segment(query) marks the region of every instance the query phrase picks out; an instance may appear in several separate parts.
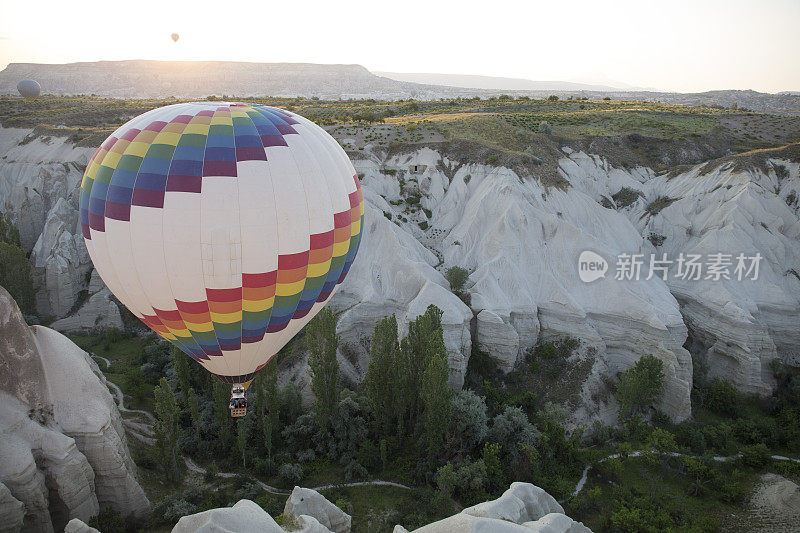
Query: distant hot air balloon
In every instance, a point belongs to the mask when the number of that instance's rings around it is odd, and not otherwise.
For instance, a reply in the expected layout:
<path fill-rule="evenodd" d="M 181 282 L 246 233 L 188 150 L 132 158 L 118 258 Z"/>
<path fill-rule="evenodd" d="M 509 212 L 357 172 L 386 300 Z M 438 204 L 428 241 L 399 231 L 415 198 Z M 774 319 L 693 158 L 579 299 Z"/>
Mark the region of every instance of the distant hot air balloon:
<path fill-rule="evenodd" d="M 27 79 L 18 81 L 17 88 L 20 94 L 27 99 L 34 99 L 38 97 L 41 93 L 41 87 L 39 83 L 33 80 Z"/>
<path fill-rule="evenodd" d="M 177 42 L 178 41 L 180 37 L 179 34 L 175 33 L 172 33 L 171 36 L 171 40 L 172 38 L 173 42 Z"/>
<path fill-rule="evenodd" d="M 291 112 L 256 104 L 197 102 L 160 107 L 135 118 L 116 130 L 91 157 L 81 184 L 80 219 L 84 239 L 97 272 L 113 293 L 145 324 L 232 386 L 231 414 L 238 417 L 245 413 L 244 390 L 256 374 L 330 299 L 350 269 L 359 246 L 364 208 L 362 192 L 352 164 L 338 143 L 319 126 Z"/>

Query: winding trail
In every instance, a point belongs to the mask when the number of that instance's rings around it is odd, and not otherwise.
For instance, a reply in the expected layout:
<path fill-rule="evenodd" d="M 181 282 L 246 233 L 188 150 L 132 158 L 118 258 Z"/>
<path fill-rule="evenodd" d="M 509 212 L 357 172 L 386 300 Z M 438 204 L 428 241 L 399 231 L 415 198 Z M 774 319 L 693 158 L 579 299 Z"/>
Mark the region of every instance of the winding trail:
<path fill-rule="evenodd" d="M 588 479 L 588 474 L 592 467 L 607 460 L 621 457 L 620 453 L 614 453 L 588 464 L 584 469 L 582 475 L 570 497 L 558 502 L 563 503 L 575 497 L 580 493 Z M 730 456 L 713 456 L 712 459 L 718 462 L 726 462 L 740 458 L 742 454 L 737 454 Z M 777 455 L 773 455 L 769 458 L 779 461 L 787 461 L 796 463 L 800 463 L 800 459 Z M 672 457 L 687 457 L 700 458 L 700 456 L 687 454 L 683 454 L 676 452 L 670 452 L 666 454 Z M 631 452 L 626 456 L 630 457 L 638 457 L 642 455 L 643 450 L 639 450 Z"/>

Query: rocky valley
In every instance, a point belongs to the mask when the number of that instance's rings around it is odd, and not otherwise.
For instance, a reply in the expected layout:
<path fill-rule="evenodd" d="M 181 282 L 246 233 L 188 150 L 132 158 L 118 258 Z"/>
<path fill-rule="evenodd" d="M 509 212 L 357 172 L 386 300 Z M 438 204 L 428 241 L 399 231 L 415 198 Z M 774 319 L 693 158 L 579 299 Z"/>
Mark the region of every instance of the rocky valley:
<path fill-rule="evenodd" d="M 340 381 L 349 389 L 359 389 L 367 372 L 375 324 L 395 314 L 401 338 L 430 305 L 440 308 L 450 387 L 492 394 L 479 370 L 489 364 L 502 388 L 541 363 L 556 369 L 542 381 L 524 382 L 540 405 L 564 414 L 564 427 L 586 441 L 623 424 L 615 385 L 620 376 L 648 355 L 660 360 L 665 382 L 654 408 L 646 413 L 668 424 L 694 424 L 698 383 L 729 383 L 738 394 L 766 403 L 785 380 L 781 371 L 800 366 L 800 149 L 795 118 L 703 108 L 639 107 L 601 101 L 540 102 L 526 98 L 482 102 L 366 103 L 363 110 L 341 103 L 299 99 L 275 101 L 319 120 L 347 152 L 359 175 L 365 202 L 361 247 L 350 273 L 329 305 L 338 317 Z M 92 266 L 78 223 L 79 184 L 88 162 L 107 129 L 152 101 L 116 103 L 90 98 L 85 111 L 81 98 L 41 100 L 28 116 L 9 100 L 0 134 L 0 211 L 19 231 L 19 243 L 32 266 L 36 314 L 22 315 L 6 292 L 0 293 L 0 365 L 5 365 L 0 390 L 0 512 L 11 529 L 56 530 L 80 531 L 104 507 L 135 516 L 147 516 L 152 506 L 137 478 L 125 433 L 140 446 L 153 446 L 153 428 L 139 422 L 125 424 L 95 362 L 63 334 L 84 336 L 117 330 L 146 334 L 108 290 Z M 533 484 L 515 483 L 500 499 L 468 507 L 443 520 L 410 531 L 495 531 L 501 518 L 507 531 L 586 531 L 585 526 L 565 516 L 561 505 Z M 187 495 L 173 513 L 176 531 L 195 531 L 206 527 L 285 528 L 281 513 L 238 487 L 233 500 L 200 505 Z M 302 343 L 291 343 L 277 356 L 279 386 L 296 385 L 306 409 L 314 403 L 308 352 Z M 317 512 L 296 514 L 291 526 L 303 531 L 344 531 Z M 590 136 L 573 116 L 583 110 L 605 134 Z M 577 496 L 565 480 L 558 501 Z M 555 363 L 542 355 L 548 346 L 558 347 Z M 674 116 L 669 124 L 652 125 L 653 117 Z M 174 382 L 176 370 L 168 362 L 168 378 Z"/>

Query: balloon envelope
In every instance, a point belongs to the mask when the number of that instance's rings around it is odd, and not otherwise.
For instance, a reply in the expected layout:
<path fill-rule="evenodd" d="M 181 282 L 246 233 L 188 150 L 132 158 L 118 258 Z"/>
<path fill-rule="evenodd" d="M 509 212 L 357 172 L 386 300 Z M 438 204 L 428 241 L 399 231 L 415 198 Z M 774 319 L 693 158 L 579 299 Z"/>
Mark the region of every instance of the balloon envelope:
<path fill-rule="evenodd" d="M 41 93 L 41 87 L 37 81 L 27 79 L 26 80 L 22 80 L 17 84 L 17 88 L 20 94 L 24 97 L 29 99 L 38 97 Z"/>
<path fill-rule="evenodd" d="M 347 274 L 359 248 L 364 200 L 352 163 L 337 142 L 320 127 L 302 117 L 286 111 L 255 104 L 198 102 L 172 105 L 147 112 L 120 127 L 99 147 L 87 166 L 81 186 L 80 219 L 83 235 L 95 268 L 110 290 L 144 323 L 228 383 L 246 382 L 326 304 Z"/>
<path fill-rule="evenodd" d="M 171 36 L 171 40 L 172 38 L 173 42 L 177 42 L 178 41 L 180 36 L 176 33 L 172 33 Z"/>

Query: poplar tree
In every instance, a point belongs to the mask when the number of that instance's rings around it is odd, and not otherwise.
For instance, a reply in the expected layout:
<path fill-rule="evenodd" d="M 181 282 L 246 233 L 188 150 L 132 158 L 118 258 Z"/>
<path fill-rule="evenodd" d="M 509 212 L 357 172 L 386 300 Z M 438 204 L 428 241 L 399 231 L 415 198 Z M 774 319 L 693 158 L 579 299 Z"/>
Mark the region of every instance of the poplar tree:
<path fill-rule="evenodd" d="M 336 355 L 340 338 L 336 333 L 336 317 L 330 309 L 325 308 L 306 325 L 306 341 L 310 352 L 309 365 L 311 369 L 312 379 L 311 388 L 316 397 L 315 410 L 318 422 L 323 428 L 327 428 L 338 404 L 339 398 L 339 365 Z"/>
<path fill-rule="evenodd" d="M 185 353 L 175 346 L 171 345 L 173 368 L 174 368 L 178 384 L 178 388 L 184 396 L 185 401 L 190 387 L 190 363 L 189 358 Z"/>
<path fill-rule="evenodd" d="M 158 451 L 162 464 L 167 470 L 170 479 L 174 481 L 178 480 L 180 472 L 178 460 L 179 454 L 178 445 L 179 425 L 178 420 L 180 412 L 175 396 L 166 378 L 162 377 L 158 386 L 154 388 L 156 420 L 154 426 Z"/>
<path fill-rule="evenodd" d="M 199 440 L 202 423 L 199 410 L 199 401 L 193 388 L 190 387 L 186 394 L 186 399 L 189 410 L 193 428 L 196 436 Z"/>
<path fill-rule="evenodd" d="M 402 395 L 405 399 L 407 407 L 409 430 L 414 433 L 418 428 L 423 406 L 421 400 L 424 374 L 431 358 L 431 342 L 438 329 L 441 337 L 441 321 L 442 311 L 434 305 L 429 305 L 425 313 L 419 316 L 409 324 L 409 334 L 400 342 L 401 354 L 399 368 L 402 378 Z"/>
<path fill-rule="evenodd" d="M 264 442 L 268 458 L 271 458 L 272 451 L 273 447 L 274 435 L 279 433 L 279 419 L 280 401 L 279 392 L 277 384 L 277 365 L 275 361 L 271 359 L 258 374 L 255 383 L 256 402 L 259 414 L 259 418 L 263 432 Z"/>
<path fill-rule="evenodd" d="M 404 399 L 400 393 L 399 373 L 400 355 L 396 317 L 393 315 L 382 320 L 375 326 L 371 344 L 369 365 L 365 378 L 365 387 L 367 396 L 371 403 L 380 428 L 384 435 L 388 435 L 391 431 L 392 425 L 401 420 L 403 411 Z"/>
<path fill-rule="evenodd" d="M 441 448 L 449 425 L 453 392 L 448 382 L 449 368 L 446 348 L 444 344 L 442 327 L 438 326 L 430 335 L 427 350 L 428 362 L 422 379 L 421 402 L 423 406 L 423 428 L 425 439 L 430 454 L 435 456 Z"/>

